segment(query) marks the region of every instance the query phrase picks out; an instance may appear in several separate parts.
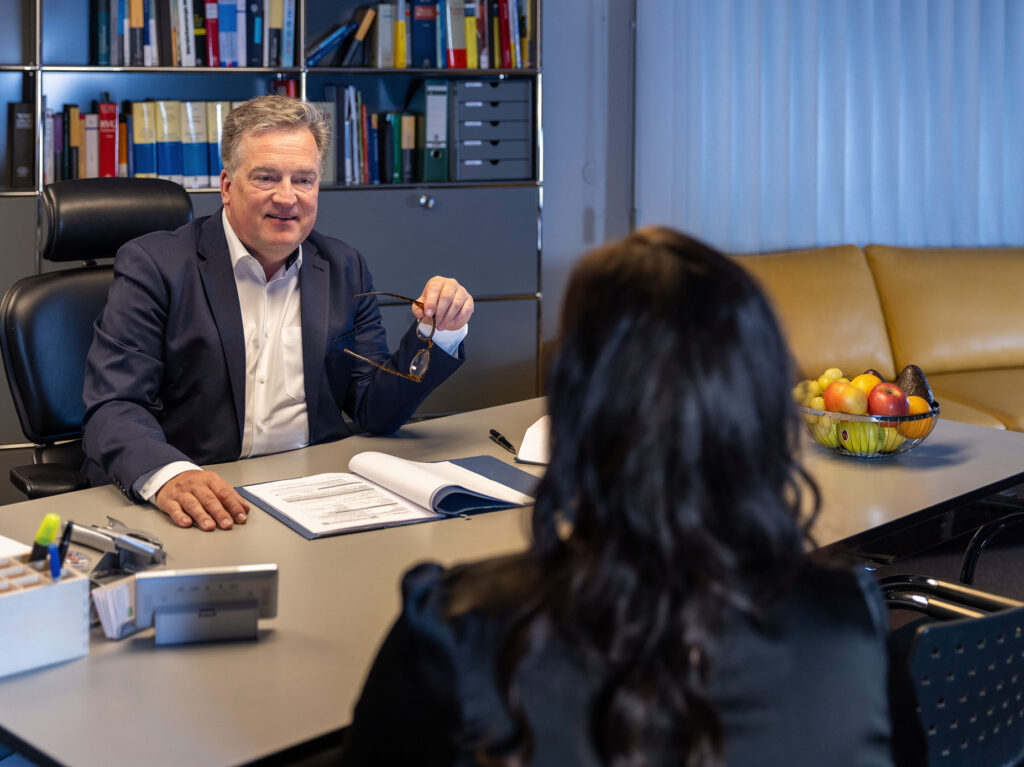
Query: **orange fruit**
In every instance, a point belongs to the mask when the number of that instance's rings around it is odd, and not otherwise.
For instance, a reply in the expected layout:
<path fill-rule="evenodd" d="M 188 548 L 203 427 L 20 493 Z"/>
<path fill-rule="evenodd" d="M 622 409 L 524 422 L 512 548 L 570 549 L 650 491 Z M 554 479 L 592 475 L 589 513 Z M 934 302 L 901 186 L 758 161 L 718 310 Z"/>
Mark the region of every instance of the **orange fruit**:
<path fill-rule="evenodd" d="M 866 395 L 870 395 L 873 388 L 883 380 L 871 373 L 863 373 L 853 378 L 850 383 L 863 391 Z"/>
<path fill-rule="evenodd" d="M 933 427 L 934 420 L 928 419 L 924 419 L 907 423 L 899 424 L 898 429 L 907 439 L 919 439 L 928 435 Z M 915 415 L 930 412 L 932 408 L 929 402 L 920 396 L 908 395 L 909 411 L 908 415 Z"/>

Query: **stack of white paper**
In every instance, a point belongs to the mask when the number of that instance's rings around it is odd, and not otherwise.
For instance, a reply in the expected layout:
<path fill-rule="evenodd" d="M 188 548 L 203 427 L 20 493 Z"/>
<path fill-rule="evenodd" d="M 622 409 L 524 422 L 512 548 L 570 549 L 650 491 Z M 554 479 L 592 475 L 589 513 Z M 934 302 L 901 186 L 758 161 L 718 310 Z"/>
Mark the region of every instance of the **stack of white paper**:
<path fill-rule="evenodd" d="M 119 639 L 136 632 L 135 621 L 135 576 L 130 576 L 92 590 L 92 599 L 106 637 L 110 639 Z"/>

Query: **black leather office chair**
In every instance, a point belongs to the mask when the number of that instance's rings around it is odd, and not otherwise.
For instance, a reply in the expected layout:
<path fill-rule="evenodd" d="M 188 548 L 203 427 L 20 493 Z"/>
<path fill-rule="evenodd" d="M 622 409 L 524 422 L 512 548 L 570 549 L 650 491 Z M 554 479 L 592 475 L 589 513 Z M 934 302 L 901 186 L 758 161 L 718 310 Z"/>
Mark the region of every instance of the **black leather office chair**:
<path fill-rule="evenodd" d="M 192 220 L 191 198 L 180 185 L 161 179 L 105 178 L 63 181 L 45 186 L 42 196 L 43 218 L 40 247 L 42 258 L 51 262 L 85 262 L 85 266 L 31 276 L 11 286 L 0 304 L 0 342 L 5 370 L 23 433 L 35 446 L 34 464 L 11 469 L 11 482 L 31 499 L 87 487 L 88 483 L 81 471 L 82 395 L 85 359 L 93 337 L 93 322 L 104 307 L 113 272 L 112 266 L 96 266 L 96 260 L 112 258 L 120 246 L 132 238 L 154 231 L 174 229 Z"/>
<path fill-rule="evenodd" d="M 948 765 L 952 767 L 1015 767 L 1024 761 L 1024 603 L 962 585 L 916 575 L 893 575 L 878 580 L 891 607 L 916 610 L 928 618 L 894 631 L 891 646 L 895 754 L 899 765 Z"/>

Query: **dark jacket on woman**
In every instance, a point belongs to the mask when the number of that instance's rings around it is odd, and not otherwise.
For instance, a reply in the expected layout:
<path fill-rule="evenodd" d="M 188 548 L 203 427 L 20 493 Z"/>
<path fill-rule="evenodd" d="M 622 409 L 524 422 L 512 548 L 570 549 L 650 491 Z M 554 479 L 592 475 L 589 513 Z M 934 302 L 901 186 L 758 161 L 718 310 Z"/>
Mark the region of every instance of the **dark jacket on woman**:
<path fill-rule="evenodd" d="M 880 593 L 868 575 L 807 563 L 786 595 L 774 603 L 760 622 L 734 615 L 719 639 L 709 687 L 710 696 L 725 728 L 725 763 L 731 767 L 889 767 L 891 763 L 886 647 L 887 615 Z M 497 657 L 510 613 L 538 583 L 537 567 L 528 557 L 520 555 L 443 571 L 438 565 L 420 565 L 407 573 L 403 582 L 404 609 L 379 652 L 358 703 L 342 763 L 346 765 L 472 765 L 480 742 L 506 737 L 512 728 L 496 682 Z M 580 652 L 556 637 L 519 665 L 523 703 L 536 744 L 532 765 L 601 765 L 588 731 L 589 707 L 601 673 L 585 666 Z M 650 752 L 652 764 L 666 763 Z"/>

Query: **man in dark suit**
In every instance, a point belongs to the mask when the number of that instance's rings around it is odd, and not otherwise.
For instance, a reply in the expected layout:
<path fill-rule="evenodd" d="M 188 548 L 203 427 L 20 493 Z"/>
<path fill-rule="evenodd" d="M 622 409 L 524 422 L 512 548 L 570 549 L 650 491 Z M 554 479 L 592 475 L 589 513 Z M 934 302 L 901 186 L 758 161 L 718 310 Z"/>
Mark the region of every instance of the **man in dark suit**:
<path fill-rule="evenodd" d="M 353 430 L 341 416 L 344 410 L 361 430 L 386 434 L 400 427 L 436 385 L 458 368 L 474 300 L 454 278 L 432 277 L 412 307 L 415 320 L 394 355 L 389 354 L 375 294 L 363 256 L 342 242 L 313 232 L 323 157 L 330 137 L 328 126 L 316 107 L 277 95 L 249 101 L 229 114 L 222 133 L 221 211 L 171 232 L 152 233 L 128 243 L 118 252 L 107 306 L 96 324 L 85 376 L 84 470 L 94 485 L 113 481 L 130 499 L 151 501 L 180 526 L 225 530 L 245 521 L 249 506 L 221 477 L 196 465 L 282 451 L 349 435 Z"/>

